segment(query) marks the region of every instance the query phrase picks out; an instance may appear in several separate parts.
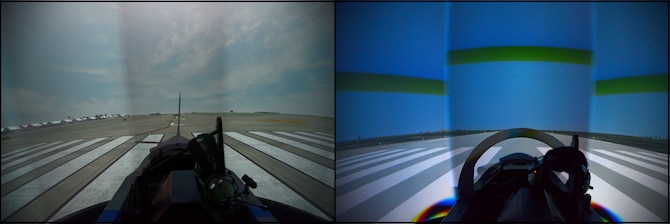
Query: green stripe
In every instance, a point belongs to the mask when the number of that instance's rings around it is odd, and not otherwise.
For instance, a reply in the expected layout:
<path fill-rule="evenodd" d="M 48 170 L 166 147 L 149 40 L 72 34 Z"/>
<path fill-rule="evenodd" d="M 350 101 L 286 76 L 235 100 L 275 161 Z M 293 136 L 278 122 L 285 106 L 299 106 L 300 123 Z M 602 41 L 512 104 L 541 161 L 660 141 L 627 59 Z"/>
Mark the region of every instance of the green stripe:
<path fill-rule="evenodd" d="M 448 51 L 448 65 L 454 65 L 487 62 L 512 61 L 533 61 L 554 62 L 591 65 L 591 59 L 592 55 L 590 50 L 585 50 L 566 48 L 547 47 L 527 46 L 508 46 L 504 47 L 488 47 Z"/>
<path fill-rule="evenodd" d="M 366 73 L 344 72 L 337 72 L 336 77 L 336 91 L 355 91 L 378 92 L 388 92 L 411 93 L 422 94 L 443 95 L 447 95 L 446 86 L 445 81 L 412 77 Z"/>
<path fill-rule="evenodd" d="M 668 92 L 668 74 L 658 74 L 654 75 L 638 76 L 597 81 L 594 84 L 594 95 L 626 94 L 635 93 L 665 92 Z"/>

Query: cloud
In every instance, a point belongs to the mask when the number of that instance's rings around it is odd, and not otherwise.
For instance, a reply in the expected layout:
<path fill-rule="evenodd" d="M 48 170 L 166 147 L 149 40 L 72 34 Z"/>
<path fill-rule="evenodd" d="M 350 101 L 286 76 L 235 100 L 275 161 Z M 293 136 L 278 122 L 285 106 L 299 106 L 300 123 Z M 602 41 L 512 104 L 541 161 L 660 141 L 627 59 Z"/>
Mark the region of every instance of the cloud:
<path fill-rule="evenodd" d="M 208 4 L 180 4 L 180 8 L 166 7 L 161 9 L 163 13 L 160 13 L 156 16 L 162 16 L 155 21 L 166 23 L 161 26 L 166 28 L 166 32 L 158 35 L 159 38 L 157 50 L 152 56 L 152 65 L 155 66 L 160 64 L 171 58 L 178 57 L 183 61 L 190 62 L 190 64 L 195 65 L 194 69 L 198 69 L 202 67 L 202 63 L 197 63 L 202 61 L 206 62 L 213 54 L 211 53 L 220 47 L 221 43 L 214 41 L 206 41 L 209 39 L 220 39 L 211 35 L 216 33 L 209 32 L 213 24 L 220 20 L 222 15 L 217 14 L 207 13 Z M 194 57 L 182 57 L 178 54 L 186 54 Z"/>
<path fill-rule="evenodd" d="M 255 16 L 250 10 L 240 9 L 238 14 L 231 15 L 232 23 L 238 22 L 243 25 L 228 26 L 228 33 L 235 33 L 224 49 L 223 76 L 218 79 L 223 84 L 225 96 L 231 96 L 232 104 L 243 110 L 272 110 L 305 114 L 334 115 L 334 97 L 322 97 L 317 100 L 312 97 L 316 95 L 332 95 L 334 83 L 333 79 L 334 63 L 334 26 L 333 19 L 325 18 L 332 9 L 326 4 L 283 3 L 271 5 L 270 11 L 264 11 L 263 6 Z M 316 88 L 315 86 L 323 87 L 322 82 L 331 88 Z M 323 74 L 331 79 L 317 78 Z M 326 112 L 321 108 L 331 108 Z"/>
<path fill-rule="evenodd" d="M 109 74 L 109 70 L 105 68 L 94 68 L 74 67 L 56 67 L 55 69 L 60 71 L 78 73 L 90 75 L 94 75 L 103 76 Z"/>
<path fill-rule="evenodd" d="M 103 57 L 110 59 L 121 59 L 122 57 L 117 53 L 115 52 L 109 51 L 105 53 L 100 56 Z"/>
<path fill-rule="evenodd" d="M 111 97 L 109 98 L 101 99 L 97 99 L 89 101 L 80 102 L 72 101 L 68 101 L 62 108 L 69 108 L 65 110 L 59 110 L 59 114 L 62 114 L 63 119 L 69 116 L 77 117 L 86 116 L 92 116 L 98 114 L 126 114 L 130 113 L 130 108 L 127 103 L 126 98 L 122 97 Z"/>
<path fill-rule="evenodd" d="M 66 3 L 48 5 L 58 6 L 56 11 L 40 10 L 49 14 L 45 17 L 37 12 L 24 17 L 33 19 L 34 34 L 27 39 L 23 33 L 16 34 L 11 45 L 18 46 L 9 55 L 13 61 L 11 77 L 13 89 L 3 89 L 3 122 L 7 108 L 33 110 L 43 113 L 81 116 L 104 113 L 145 113 L 174 111 L 179 91 L 182 91 L 186 111 L 259 110 L 313 114 L 333 114 L 333 83 L 334 27 L 331 3 L 112 3 L 96 4 Z M 40 98 L 43 106 L 20 106 L 15 102 L 29 102 Z M 3 82 L 6 61 L 3 49 Z M 322 108 L 331 108 L 329 113 Z"/>
<path fill-rule="evenodd" d="M 44 112 L 48 111 L 52 109 L 56 100 L 54 96 L 49 95 L 39 92 L 24 88 L 10 87 L 7 89 L 3 89 L 3 102 L 7 97 L 16 102 L 17 108 L 21 111 L 26 112 L 33 111 Z"/>
<path fill-rule="evenodd" d="M 92 67 L 94 66 L 54 66 L 50 69 L 46 69 L 47 73 L 59 72 L 72 76 L 54 77 L 46 77 L 41 81 L 48 81 L 54 79 L 68 79 L 76 78 L 80 84 L 95 85 L 105 84 L 110 85 L 115 85 L 124 84 L 126 81 L 124 73 L 125 70 L 122 64 L 112 62 L 103 67 L 101 66 Z M 67 80 L 60 80 L 56 81 L 54 80 L 53 83 L 67 83 Z M 107 59 L 113 61 L 113 59 Z"/>
<path fill-rule="evenodd" d="M 29 89 L 17 87 L 7 87 L 2 89 L 2 102 L 3 126 L 8 125 L 19 125 L 24 123 L 28 123 L 42 121 L 47 121 L 40 119 L 44 114 L 52 113 L 56 105 L 56 97 L 51 95 Z M 7 121 L 5 121 L 5 114 L 17 115 L 21 117 L 14 117 Z"/>

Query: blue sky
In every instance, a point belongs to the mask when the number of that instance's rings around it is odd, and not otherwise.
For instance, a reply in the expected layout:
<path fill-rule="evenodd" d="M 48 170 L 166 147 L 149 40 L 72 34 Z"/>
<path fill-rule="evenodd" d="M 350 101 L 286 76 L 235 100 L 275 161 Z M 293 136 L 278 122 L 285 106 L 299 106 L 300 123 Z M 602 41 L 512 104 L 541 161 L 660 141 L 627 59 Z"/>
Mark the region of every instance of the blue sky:
<path fill-rule="evenodd" d="M 120 114 L 175 113 L 178 93 L 182 91 L 182 108 L 184 112 L 227 111 L 274 111 L 283 113 L 334 116 L 334 3 L 2 3 L 2 127 L 38 122 L 108 113 Z"/>
<path fill-rule="evenodd" d="M 474 48 L 497 46 L 542 46 L 570 48 L 591 50 L 591 4 L 587 2 L 576 3 L 556 2 L 525 2 L 521 3 L 499 2 L 459 2 L 451 3 L 450 18 L 450 50 L 458 50 Z"/>
<path fill-rule="evenodd" d="M 668 2 L 646 2 L 642 3 L 624 2 L 616 2 L 618 3 L 598 4 L 594 11 L 596 18 L 607 18 L 598 20 L 594 25 L 596 30 L 594 40 L 597 44 L 595 46 L 594 63 L 596 67 L 595 80 L 602 80 L 643 75 L 668 73 Z"/>
<path fill-rule="evenodd" d="M 515 127 L 527 127 L 540 129 L 587 131 L 642 136 L 667 136 L 667 92 L 609 96 L 593 96 L 594 81 L 668 73 L 668 29 L 667 2 L 624 3 L 614 2 L 601 3 L 575 2 L 463 2 L 441 3 L 337 2 L 337 67 L 336 72 L 384 74 L 441 80 L 445 81 L 447 95 L 442 99 L 429 95 L 367 91 L 355 92 L 337 91 L 337 141 L 415 133 L 448 129 L 505 129 Z M 592 55 L 592 65 L 536 61 L 507 61 L 452 65 L 446 63 L 449 51 L 493 46 L 538 46 L 590 50 Z"/>
<path fill-rule="evenodd" d="M 445 62 L 444 58 L 445 52 L 443 41 L 444 35 L 444 8 L 443 3 L 417 3 L 339 2 L 337 6 L 337 29 L 341 32 L 336 32 L 337 50 L 337 72 L 366 72 L 370 73 L 417 77 L 436 80 L 444 80 L 442 69 Z"/>

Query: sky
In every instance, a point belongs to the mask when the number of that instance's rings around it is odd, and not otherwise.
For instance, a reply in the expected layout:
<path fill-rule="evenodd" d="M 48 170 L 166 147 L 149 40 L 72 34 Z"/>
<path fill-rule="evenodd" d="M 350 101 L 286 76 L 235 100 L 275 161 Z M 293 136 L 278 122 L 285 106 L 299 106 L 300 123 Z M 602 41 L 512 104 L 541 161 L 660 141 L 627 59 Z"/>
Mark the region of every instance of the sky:
<path fill-rule="evenodd" d="M 455 2 L 450 3 L 428 2 L 417 3 L 337 2 L 336 23 L 337 58 L 336 75 L 349 84 L 339 86 L 356 86 L 356 88 L 340 88 L 336 94 L 336 141 L 340 141 L 445 130 L 484 130 L 523 127 L 546 130 L 586 131 L 641 136 L 667 137 L 667 89 L 649 88 L 629 93 L 624 91 L 608 96 L 597 95 L 595 90 L 604 87 L 599 81 L 621 78 L 633 78 L 629 88 L 613 87 L 618 90 L 632 90 L 651 85 L 639 77 L 668 75 L 668 4 L 659 2 L 625 3 L 613 2 L 599 3 L 577 2 Z M 395 88 L 405 84 L 401 80 L 411 80 L 426 79 L 444 81 L 445 92 L 443 96 L 419 93 L 410 89 Z M 546 56 L 561 55 L 562 49 L 577 53 L 564 58 L 573 59 L 585 55 L 586 60 L 545 60 Z M 502 54 L 495 52 L 502 47 L 525 49 L 543 49 L 542 54 L 525 51 L 515 57 L 514 49 Z M 489 59 L 465 63 L 450 63 L 455 55 Z M 383 79 L 381 75 L 401 75 L 403 79 Z M 371 80 L 370 88 L 363 88 Z M 385 91 L 380 86 L 388 87 Z"/>
<path fill-rule="evenodd" d="M 337 28 L 340 32 L 336 32 L 337 50 L 337 72 L 359 72 L 416 77 L 435 80 L 444 80 L 443 71 L 445 50 L 442 42 L 444 34 L 444 8 L 443 3 L 411 3 L 407 2 L 399 3 L 357 2 L 338 2 L 337 7 Z"/>
<path fill-rule="evenodd" d="M 128 114 L 177 113 L 177 96 L 182 92 L 182 112 L 249 112 L 262 111 L 334 117 L 334 3 L 63 3 L 56 3 L 2 3 L 2 127 L 101 114 Z"/>

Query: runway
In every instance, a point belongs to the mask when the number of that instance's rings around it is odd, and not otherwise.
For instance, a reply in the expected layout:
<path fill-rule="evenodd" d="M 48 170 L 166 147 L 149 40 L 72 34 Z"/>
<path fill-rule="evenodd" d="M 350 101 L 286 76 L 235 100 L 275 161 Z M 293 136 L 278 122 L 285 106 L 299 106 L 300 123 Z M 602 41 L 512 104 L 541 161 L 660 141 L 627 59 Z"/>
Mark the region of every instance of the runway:
<path fill-rule="evenodd" d="M 150 116 L 134 117 L 125 121 L 119 118 L 80 123 L 23 133 L 12 137 L 11 141 L 2 141 L 2 222 L 51 222 L 84 208 L 110 200 L 127 175 L 136 169 L 155 143 L 136 143 L 140 141 L 164 141 L 175 135 L 177 123 L 174 115 L 156 115 Z M 236 114 L 224 114 L 223 118 L 226 167 L 241 176 L 246 174 L 258 182 L 258 188 L 251 190 L 255 195 L 290 205 L 329 220 L 334 218 L 334 139 L 333 119 L 298 115 Z M 201 133 L 214 131 L 216 114 L 183 114 L 181 121 L 181 134 L 189 139 Z"/>
<path fill-rule="evenodd" d="M 364 147 L 337 151 L 336 170 L 336 220 L 342 222 L 354 221 L 367 222 L 416 222 L 426 211 L 440 203 L 454 198 L 459 176 L 464 163 L 471 150 L 479 143 L 494 132 L 437 139 Z M 656 152 L 592 139 L 580 138 L 580 148 L 587 157 L 591 174 L 591 185 L 595 188 L 586 192 L 591 194 L 596 206 L 604 207 L 625 222 L 668 222 L 668 154 Z M 521 152 L 534 156 L 540 156 L 551 148 L 537 140 L 525 138 L 515 138 L 503 141 L 490 148 L 477 162 L 476 167 L 497 161 L 503 156 L 515 152 Z M 567 135 L 551 134 L 568 146 L 572 138 Z"/>

